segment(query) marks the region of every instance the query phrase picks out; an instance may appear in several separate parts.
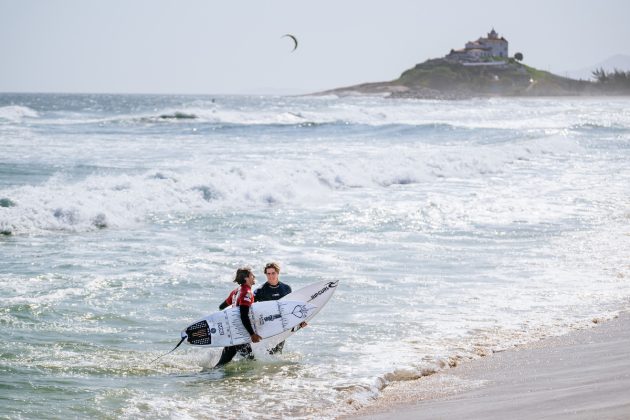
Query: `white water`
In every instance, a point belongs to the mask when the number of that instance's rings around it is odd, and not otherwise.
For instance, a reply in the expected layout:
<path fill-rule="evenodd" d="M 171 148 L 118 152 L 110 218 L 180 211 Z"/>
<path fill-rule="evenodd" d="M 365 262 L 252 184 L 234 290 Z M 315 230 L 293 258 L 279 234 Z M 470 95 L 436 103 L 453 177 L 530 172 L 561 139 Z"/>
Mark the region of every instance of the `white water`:
<path fill-rule="evenodd" d="M 34 418 L 49 415 L 51 395 L 54 416 L 179 417 L 333 417 L 367 403 L 390 381 L 413 379 L 467 358 L 589 324 L 593 318 L 607 318 L 628 305 L 630 108 L 628 99 L 587 99 L 478 100 L 450 102 L 377 99 L 121 96 L 0 95 L 0 266 L 0 331 L 7 340 L 0 345 L 3 397 L 1 416 Z M 146 362 L 171 349 L 184 326 L 215 309 L 232 287 L 230 280 L 239 265 L 252 265 L 259 273 L 269 259 L 283 265 L 282 279 L 296 288 L 323 279 L 341 280 L 337 295 L 307 329 L 290 338 L 281 358 L 260 356 L 257 362 L 238 361 L 221 370 L 209 370 L 219 353 L 187 346 L 149 366 Z"/>

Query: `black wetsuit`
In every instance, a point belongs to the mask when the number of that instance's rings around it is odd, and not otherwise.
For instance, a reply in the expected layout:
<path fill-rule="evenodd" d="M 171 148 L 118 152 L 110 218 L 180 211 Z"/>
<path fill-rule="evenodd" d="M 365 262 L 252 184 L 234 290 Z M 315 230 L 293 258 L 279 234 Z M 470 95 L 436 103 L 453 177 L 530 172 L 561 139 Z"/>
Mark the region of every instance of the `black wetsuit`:
<path fill-rule="evenodd" d="M 254 291 L 255 300 L 259 302 L 265 301 L 278 300 L 283 297 L 293 292 L 290 286 L 279 281 L 276 286 L 271 286 L 267 281 L 263 286 L 259 288 Z M 284 340 L 277 345 L 268 351 L 271 354 L 282 353 L 283 347 L 285 343 Z"/>
<path fill-rule="evenodd" d="M 287 295 L 293 291 L 290 286 L 279 281 L 276 286 L 272 286 L 266 282 L 259 288 L 254 291 L 255 301 L 259 302 L 264 301 L 277 300 Z"/>
<path fill-rule="evenodd" d="M 220 359 L 214 367 L 218 367 L 226 364 L 232 360 L 237 353 L 244 358 L 250 359 L 254 359 L 254 355 L 250 344 L 250 343 L 233 346 L 224 347 L 221 355 Z M 250 334 L 254 334 L 253 329 L 251 329 L 251 323 L 248 317 L 249 307 L 241 307 L 241 319 L 244 325 Z"/>

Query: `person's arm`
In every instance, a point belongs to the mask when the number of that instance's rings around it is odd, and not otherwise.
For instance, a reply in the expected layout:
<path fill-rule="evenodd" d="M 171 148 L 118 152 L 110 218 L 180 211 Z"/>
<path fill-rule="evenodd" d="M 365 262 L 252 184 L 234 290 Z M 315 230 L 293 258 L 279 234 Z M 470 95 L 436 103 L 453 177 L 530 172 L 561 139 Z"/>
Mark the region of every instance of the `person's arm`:
<path fill-rule="evenodd" d="M 292 290 L 290 286 L 285 283 L 281 283 L 279 293 L 280 291 L 280 298 L 282 298 L 286 296 L 292 292 Z"/>
<path fill-rule="evenodd" d="M 241 320 L 245 328 L 251 336 L 252 342 L 256 343 L 263 339 L 259 335 L 255 333 L 250 321 L 249 317 L 249 313 L 250 307 L 245 305 L 239 306 L 240 312 Z"/>
<path fill-rule="evenodd" d="M 235 290 L 231 292 L 224 302 L 221 303 L 219 307 L 219 310 L 222 310 L 226 308 L 227 307 L 232 305 L 235 292 Z"/>

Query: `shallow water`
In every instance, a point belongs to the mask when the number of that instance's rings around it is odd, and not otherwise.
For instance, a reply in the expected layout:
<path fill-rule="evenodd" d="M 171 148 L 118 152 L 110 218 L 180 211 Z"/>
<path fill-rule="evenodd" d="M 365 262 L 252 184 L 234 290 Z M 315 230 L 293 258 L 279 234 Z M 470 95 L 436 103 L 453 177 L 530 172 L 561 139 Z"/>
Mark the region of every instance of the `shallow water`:
<path fill-rule="evenodd" d="M 447 102 L 358 98 L 217 97 L 117 95 L 0 95 L 0 302 L 0 417 L 47 418 L 55 417 L 330 418 L 370 402 L 388 383 L 416 378 L 468 358 L 586 325 L 594 318 L 606 318 L 629 305 L 630 100 L 625 98 L 579 99 L 491 99 Z M 289 338 L 283 356 L 271 357 L 258 348 L 259 361 L 238 361 L 218 370 L 209 369 L 219 357 L 219 351 L 186 346 L 152 364 L 148 362 L 176 345 L 181 328 L 215 309 L 231 290 L 233 273 L 240 265 L 252 265 L 263 282 L 262 266 L 272 259 L 282 264 L 281 278 L 295 289 L 316 281 L 340 280 L 338 292 L 307 329 Z"/>

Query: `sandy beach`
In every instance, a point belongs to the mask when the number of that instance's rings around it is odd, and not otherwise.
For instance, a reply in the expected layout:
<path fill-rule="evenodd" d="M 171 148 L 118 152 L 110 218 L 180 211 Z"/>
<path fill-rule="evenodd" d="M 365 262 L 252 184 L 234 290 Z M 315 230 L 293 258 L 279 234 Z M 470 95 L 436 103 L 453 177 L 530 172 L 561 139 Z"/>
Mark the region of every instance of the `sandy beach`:
<path fill-rule="evenodd" d="M 425 378 L 388 387 L 376 404 L 359 412 L 354 418 L 369 419 L 534 419 L 546 418 L 559 419 L 630 419 L 630 314 L 624 313 L 617 318 L 603 322 L 589 329 L 576 331 L 564 336 L 551 338 L 479 359 Z"/>

